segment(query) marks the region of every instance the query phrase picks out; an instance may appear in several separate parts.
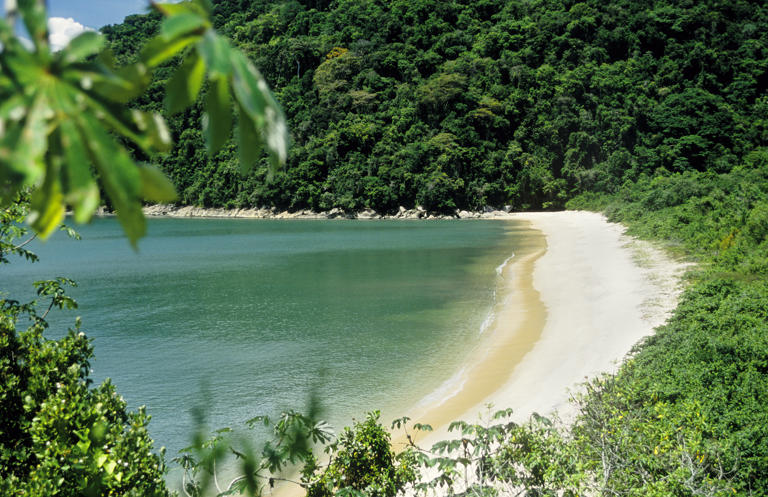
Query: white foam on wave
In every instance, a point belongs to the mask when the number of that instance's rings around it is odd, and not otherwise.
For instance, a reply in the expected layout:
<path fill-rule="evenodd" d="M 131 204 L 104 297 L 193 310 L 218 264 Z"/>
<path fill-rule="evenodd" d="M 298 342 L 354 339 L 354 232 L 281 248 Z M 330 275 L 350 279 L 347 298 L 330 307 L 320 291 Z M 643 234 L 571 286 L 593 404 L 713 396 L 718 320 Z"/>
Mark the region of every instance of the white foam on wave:
<path fill-rule="evenodd" d="M 441 405 L 451 398 L 458 394 L 462 389 L 467 380 L 466 373 L 466 367 L 462 367 L 462 368 L 445 381 L 433 391 L 422 399 L 420 402 L 420 406 L 437 406 Z"/>
<path fill-rule="evenodd" d="M 496 267 L 495 271 L 498 276 L 502 276 L 503 274 L 503 270 L 508 264 L 515 256 L 514 252 L 513 254 L 506 259 L 497 267 Z"/>
<path fill-rule="evenodd" d="M 466 373 L 467 366 L 464 366 L 441 384 L 419 402 L 419 407 L 434 405 L 440 406 L 445 402 L 459 393 L 462 389 L 467 380 Z M 500 282 L 497 278 L 494 286 L 489 310 L 479 329 L 478 335 L 482 335 L 494 322 L 496 318 L 495 309 L 497 305 L 498 289 Z M 498 278 L 503 278 L 503 270 L 515 256 L 514 253 L 495 268 L 495 272 Z M 506 301 L 510 296 L 505 296 Z"/>
<path fill-rule="evenodd" d="M 481 335 L 491 326 L 495 319 L 495 314 L 494 309 L 495 305 L 492 305 L 486 317 L 482 323 L 478 334 Z M 494 304 L 495 302 L 495 290 L 494 292 Z"/>
<path fill-rule="evenodd" d="M 496 317 L 495 309 L 497 305 L 498 286 L 498 282 L 497 280 L 492 296 L 490 308 L 485 318 L 480 327 L 478 335 L 482 335 L 493 323 Z M 516 255 L 513 253 L 498 266 L 495 268 L 495 272 L 498 277 L 502 279 L 504 269 Z"/>

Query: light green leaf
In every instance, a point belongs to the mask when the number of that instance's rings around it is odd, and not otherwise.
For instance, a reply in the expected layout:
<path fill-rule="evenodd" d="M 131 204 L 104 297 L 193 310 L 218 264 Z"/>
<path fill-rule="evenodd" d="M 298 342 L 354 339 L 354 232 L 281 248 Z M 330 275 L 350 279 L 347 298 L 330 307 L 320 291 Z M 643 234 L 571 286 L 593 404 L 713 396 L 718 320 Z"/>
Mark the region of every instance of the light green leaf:
<path fill-rule="evenodd" d="M 153 166 L 147 164 L 139 166 L 139 171 L 141 175 L 142 187 L 142 195 L 144 199 L 156 202 L 171 202 L 177 199 L 177 193 L 173 184 L 160 170 Z"/>
<path fill-rule="evenodd" d="M 106 461 L 107 461 L 108 457 L 106 454 L 102 453 L 96 456 L 96 464 L 98 468 L 102 467 Z"/>
<path fill-rule="evenodd" d="M 83 60 L 90 56 L 97 54 L 102 50 L 106 42 L 104 36 L 92 31 L 87 31 L 71 40 L 69 44 L 61 51 L 59 56 L 67 63 L 71 63 Z"/>
<path fill-rule="evenodd" d="M 213 5 L 211 1 L 209 0 L 192 0 L 194 4 L 198 5 L 200 8 L 204 10 L 207 15 L 211 15 L 213 11 Z"/>
<path fill-rule="evenodd" d="M 78 116 L 77 124 L 82 140 L 86 143 L 92 159 L 101 178 L 102 184 L 115 209 L 116 213 L 131 244 L 135 247 L 137 242 L 146 232 L 146 222 L 142 212 L 140 200 L 142 185 L 141 176 L 136 166 L 125 150 L 115 144 L 112 138 L 104 129 L 96 118 L 87 113 Z"/>
<path fill-rule="evenodd" d="M 79 441 L 76 445 L 77 447 L 83 454 L 87 453 L 87 452 L 90 447 L 91 443 L 88 439 L 84 439 Z"/>
<path fill-rule="evenodd" d="M 242 53 L 232 51 L 233 87 L 238 102 L 254 122 L 259 133 L 261 142 L 266 145 L 273 171 L 286 162 L 288 138 L 286 121 L 281 109 L 272 95 L 265 80 L 255 67 Z"/>
<path fill-rule="evenodd" d="M 65 73 L 67 79 L 71 81 L 73 78 L 82 77 L 87 74 L 93 79 L 93 92 L 109 100 L 120 103 L 127 103 L 141 95 L 147 88 L 151 82 L 152 76 L 145 64 L 138 63 L 125 66 L 113 71 L 110 70 L 98 73 L 87 73 L 79 71 Z"/>
<path fill-rule="evenodd" d="M 261 152 L 260 139 L 259 139 L 255 125 L 249 114 L 243 110 L 242 106 L 238 105 L 239 113 L 238 129 L 239 167 L 240 173 L 244 175 L 252 169 L 255 163 L 259 159 Z"/>
<path fill-rule="evenodd" d="M 219 76 L 224 76 L 229 77 L 232 71 L 232 67 L 230 61 L 233 50 L 228 41 L 214 32 L 209 30 L 201 40 L 197 47 L 205 62 L 206 66 L 211 78 Z"/>
<path fill-rule="evenodd" d="M 96 60 L 102 64 L 107 68 L 111 70 L 115 70 L 116 63 L 113 50 L 109 46 L 103 50 L 97 55 Z"/>
<path fill-rule="evenodd" d="M 95 94 L 100 98 L 120 103 L 126 103 L 141 95 L 151 83 L 152 76 L 146 65 L 141 63 L 128 65 L 115 70 L 111 69 L 100 60 L 100 67 L 96 67 L 91 70 L 76 68 L 68 69 L 62 72 L 62 78 L 80 90 L 89 91 L 88 88 L 92 88 L 91 92 Z"/>
<path fill-rule="evenodd" d="M 196 33 L 202 36 L 202 32 L 210 27 L 210 23 L 203 17 L 195 13 L 180 13 L 167 18 L 162 22 L 160 33 L 165 40 L 170 41 L 187 34 Z"/>
<path fill-rule="evenodd" d="M 91 162 L 86 148 L 74 123 L 69 120 L 61 121 L 60 127 L 61 143 L 65 159 L 64 165 L 66 184 L 64 189 L 66 202 L 73 206 L 75 222 L 84 223 L 89 221 L 99 204 L 100 197 L 99 190 L 94 181 L 89 166 Z"/>
<path fill-rule="evenodd" d="M 10 149 L 8 165 L 13 170 L 23 175 L 25 179 L 23 184 L 28 185 L 38 183 L 44 174 L 46 166 L 43 161 L 47 145 L 47 121 L 46 116 L 50 111 L 48 101 L 42 94 L 37 94 L 31 106 L 26 113 L 26 119 L 19 135 L 15 138 L 11 132 L 0 143 L 0 161 L 5 162 L 3 150 Z M 11 118 L 14 112 L 23 114 L 25 109 L 21 106 L 9 111 Z M 6 142 L 11 139 L 11 143 Z"/>
<path fill-rule="evenodd" d="M 207 91 L 205 102 L 205 107 L 206 111 L 203 122 L 203 127 L 207 150 L 209 155 L 212 156 L 219 151 L 229 137 L 231 132 L 232 124 L 232 111 L 228 80 L 224 77 L 220 76 L 212 80 Z"/>
<path fill-rule="evenodd" d="M 107 474 L 112 474 L 117 464 L 115 460 L 109 460 L 103 466 Z"/>
<path fill-rule="evenodd" d="M 60 224 L 64 217 L 65 211 L 58 168 L 52 159 L 47 162 L 48 167 L 43 185 L 34 191 L 30 200 L 30 211 L 27 220 L 34 230 L 44 239 L 48 237 L 56 228 Z"/>
<path fill-rule="evenodd" d="M 139 144 L 144 143 L 146 149 L 164 152 L 169 151 L 172 147 L 172 138 L 164 119 L 158 114 L 150 112 L 146 112 L 133 109 L 131 113 L 132 118 L 139 132 L 140 141 Z"/>
<path fill-rule="evenodd" d="M 18 6 L 25 26 L 31 37 L 37 51 L 40 52 L 46 50 L 48 46 L 48 39 L 47 16 L 45 6 L 45 2 L 34 0 L 18 0 Z"/>
<path fill-rule="evenodd" d="M 123 105 L 105 100 L 101 95 L 91 92 L 80 92 L 77 88 L 71 87 L 65 89 L 75 101 L 81 101 L 88 107 L 91 114 L 98 116 L 101 121 L 111 129 L 132 141 L 144 151 L 149 154 L 170 149 L 171 143 L 171 137 L 161 116 L 151 113 L 135 110 L 128 110 Z"/>
<path fill-rule="evenodd" d="M 141 55 L 141 59 L 145 64 L 151 68 L 155 67 L 178 54 L 188 46 L 200 39 L 200 35 L 190 35 L 169 41 L 161 37 L 156 37 L 149 41 L 142 50 Z"/>
<path fill-rule="evenodd" d="M 182 14 L 190 14 L 205 15 L 211 12 L 207 11 L 199 2 L 187 1 L 181 1 L 183 2 L 169 3 L 153 4 L 153 7 L 166 17 L 169 17 Z"/>
<path fill-rule="evenodd" d="M 105 101 L 100 95 L 92 93 L 78 92 L 75 88 L 71 89 L 72 97 L 78 100 L 84 100 L 84 103 L 92 110 L 94 115 L 98 115 L 101 121 L 102 121 L 113 130 L 129 139 L 138 145 L 147 153 L 152 153 L 152 141 L 147 137 L 142 135 L 140 130 L 136 129 L 136 116 L 122 105 L 117 105 L 113 102 Z"/>
<path fill-rule="evenodd" d="M 203 60 L 197 52 L 192 52 L 185 59 L 166 86 L 165 103 L 166 111 L 170 114 L 174 114 L 183 110 L 192 105 L 195 101 L 204 81 L 205 73 L 205 66 Z"/>

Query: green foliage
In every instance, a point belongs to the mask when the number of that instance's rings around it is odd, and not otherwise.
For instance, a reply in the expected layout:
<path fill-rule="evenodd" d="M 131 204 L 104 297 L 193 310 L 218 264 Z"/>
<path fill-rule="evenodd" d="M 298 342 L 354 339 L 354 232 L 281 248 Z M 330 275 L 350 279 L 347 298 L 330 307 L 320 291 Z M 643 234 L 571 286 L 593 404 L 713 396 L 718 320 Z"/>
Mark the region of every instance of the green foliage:
<path fill-rule="evenodd" d="M 249 171 L 263 146 L 270 154 L 272 170 L 286 161 L 287 130 L 282 112 L 268 89 L 265 81 L 249 60 L 213 30 L 209 17 L 212 6 L 205 0 L 151 5 L 165 17 L 155 37 L 147 42 L 138 58 L 118 68 L 102 34 L 83 32 L 59 52 L 53 52 L 48 44 L 47 19 L 44 2 L 35 0 L 8 3 L 7 19 L 0 20 L 0 144 L 0 206 L 9 207 L 20 192 L 31 190 L 29 222 L 36 232 L 46 238 L 60 223 L 67 207 L 72 207 L 76 222 L 88 222 L 101 201 L 94 172 L 115 210 L 129 240 L 134 244 L 146 232 L 140 201 L 170 202 L 177 198 L 173 184 L 153 166 L 136 164 L 133 157 L 149 158 L 171 149 L 172 139 L 162 116 L 153 110 L 126 109 L 126 104 L 146 93 L 152 83 L 154 69 L 170 59 L 180 55 L 181 64 L 167 83 L 165 109 L 174 114 L 194 104 L 207 76 L 211 86 L 203 116 L 208 153 L 215 154 L 231 133 L 231 96 L 239 108 L 240 170 Z M 13 31 L 18 14 L 33 37 L 34 49 L 29 51 Z M 132 154 L 126 146 L 128 142 L 135 148 Z"/>
<path fill-rule="evenodd" d="M 614 196 L 584 195 L 569 204 L 574 207 L 600 207 L 613 219 L 629 225 L 629 233 L 660 241 L 698 261 L 698 268 L 690 275 L 691 282 L 671 320 L 637 347 L 632 361 L 624 365 L 618 375 L 593 382 L 581 404 L 581 418 L 575 430 L 581 452 L 589 455 L 600 480 L 611 491 L 643 494 L 676 495 L 707 494 L 767 495 L 768 475 L 765 470 L 768 435 L 763 422 L 768 388 L 767 295 L 768 251 L 766 208 L 768 181 L 764 149 L 748 154 L 743 164 L 726 173 L 669 173 L 624 184 Z"/>
<path fill-rule="evenodd" d="M 247 437 L 235 435 L 230 428 L 219 429 L 206 439 L 198 432 L 193 446 L 183 450 L 179 458 L 174 459 L 184 470 L 183 486 L 186 493 L 191 496 L 212 495 L 222 496 L 240 492 L 253 496 L 262 495 L 273 487 L 276 482 L 287 482 L 301 485 L 310 497 L 332 496 L 338 494 L 367 495 L 378 497 L 393 497 L 415 481 L 418 475 L 416 460 L 411 450 L 395 455 L 392 450 L 389 435 L 378 422 L 379 412 L 373 412 L 367 416 L 366 421 L 345 429 L 338 440 L 333 441 L 334 434 L 326 423 L 317 419 L 319 406 L 317 399 L 312 398 L 306 415 L 293 411 L 283 412 L 276 422 L 265 416 L 255 417 L 246 423 L 250 429 L 263 428 L 266 441 L 258 452 Z M 225 465 L 238 469 L 239 475 L 225 482 L 217 469 Z M 279 475 L 286 471 L 301 471 L 301 481 L 297 482 Z M 327 465 L 319 465 L 318 452 L 322 447 L 330 459 Z M 233 454 L 237 461 L 230 460 Z"/>
<path fill-rule="evenodd" d="M 234 493 L 244 493 L 251 496 L 262 495 L 267 488 L 271 489 L 276 481 L 291 481 L 277 476 L 281 471 L 303 464 L 305 474 L 310 474 L 316 467 L 316 459 L 312 449 L 315 445 L 328 443 L 334 434 L 326 423 L 317 419 L 319 406 L 316 399 L 312 398 L 306 415 L 293 411 L 283 412 L 275 423 L 267 416 L 258 416 L 245 422 L 250 429 L 265 428 L 267 440 L 259 451 L 254 450 L 251 440 L 243 436 L 235 436 L 231 428 L 219 429 L 206 439 L 199 429 L 192 446 L 182 450 L 180 456 L 173 460 L 184 470 L 183 488 L 187 495 L 197 496 L 206 495 L 230 495 Z M 216 465 L 236 468 L 239 474 L 228 481 L 221 481 Z M 237 459 L 234 463 L 231 459 L 231 454 Z"/>
<path fill-rule="evenodd" d="M 330 497 L 334 495 L 364 495 L 372 497 L 393 497 L 415 481 L 417 476 L 412 451 L 406 451 L 396 455 L 392 451 L 389 434 L 378 422 L 379 412 L 368 413 L 365 422 L 356 422 L 352 428 L 346 428 L 335 442 L 326 448 L 332 459 L 326 468 L 317 475 L 304 475 L 309 481 L 307 497 Z"/>
<path fill-rule="evenodd" d="M 768 145 L 767 102 L 763 90 L 768 82 L 768 13 L 764 6 L 741 0 L 717 0 L 659 5 L 649 1 L 579 2 L 534 1 L 497 3 L 429 0 L 378 2 L 304 2 L 246 2 L 218 0 L 213 11 L 213 24 L 256 61 L 285 109 L 293 143 L 285 172 L 276 174 L 276 187 L 262 185 L 268 167 L 263 160 L 247 177 L 229 186 L 231 151 L 210 158 L 200 153 L 206 141 L 187 131 L 203 111 L 202 105 L 169 119 L 177 146 L 162 166 L 182 193 L 181 203 L 200 205 L 360 210 L 368 207 L 384 213 L 420 204 L 436 212 L 509 205 L 516 210 L 561 208 L 572 197 L 587 192 L 614 193 L 625 183 L 657 172 L 730 171 L 755 149 Z M 104 31 L 116 50 L 130 60 L 130 45 L 137 47 L 158 28 L 159 17 L 137 16 Z M 144 109 L 160 109 L 162 90 L 139 102 Z M 446 135 L 454 136 L 452 150 L 436 152 L 434 140 Z M 175 59 L 159 78 L 169 77 L 186 62 Z"/>
<path fill-rule="evenodd" d="M 36 301 L 24 303 L 0 295 L 0 441 L 0 494 L 24 496 L 57 495 L 109 495 L 168 496 L 164 480 L 165 468 L 162 455 L 152 454 L 153 443 L 146 429 L 149 418 L 143 409 L 133 413 L 127 411 L 126 404 L 108 380 L 96 388 L 91 386 L 89 363 L 93 353 L 91 343 L 80 329 L 80 321 L 60 340 L 47 339 L 42 335 L 48 326 L 46 317 L 53 308 L 76 309 L 77 303 L 65 294 L 65 286 L 75 283 L 60 276 L 54 280 L 34 282 L 38 297 Z M 36 256 L 23 247 L 28 240 L 17 242 L 18 238 L 26 236 L 25 229 L 19 225 L 26 215 L 26 203 L 21 200 L 10 208 L 0 210 L 0 261 L 7 264 L 9 255 L 16 255 L 34 261 Z"/>
<path fill-rule="evenodd" d="M 599 494 L 651 495 L 656 496 L 719 495 L 733 495 L 733 478 L 737 471 L 737 464 L 726 454 L 733 450 L 724 439 L 718 437 L 701 401 L 689 397 L 673 403 L 660 397 L 654 390 L 640 392 L 636 383 L 626 381 L 626 375 L 636 374 L 636 363 L 628 361 L 617 376 L 599 378 L 588 383 L 585 395 L 579 403 L 580 413 L 579 420 L 572 429 L 573 448 L 587 472 L 594 472 L 594 477 L 583 481 L 584 486 Z"/>

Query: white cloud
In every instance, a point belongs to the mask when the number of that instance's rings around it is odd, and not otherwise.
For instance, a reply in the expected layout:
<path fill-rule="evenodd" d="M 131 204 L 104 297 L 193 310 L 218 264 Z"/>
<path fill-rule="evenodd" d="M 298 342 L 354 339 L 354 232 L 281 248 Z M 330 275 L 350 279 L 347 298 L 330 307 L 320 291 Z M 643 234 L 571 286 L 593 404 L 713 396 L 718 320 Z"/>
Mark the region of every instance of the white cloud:
<path fill-rule="evenodd" d="M 52 17 L 48 19 L 49 39 L 52 51 L 59 51 L 67 45 L 71 39 L 86 31 L 93 31 L 93 29 L 85 26 L 76 21 L 72 18 Z"/>

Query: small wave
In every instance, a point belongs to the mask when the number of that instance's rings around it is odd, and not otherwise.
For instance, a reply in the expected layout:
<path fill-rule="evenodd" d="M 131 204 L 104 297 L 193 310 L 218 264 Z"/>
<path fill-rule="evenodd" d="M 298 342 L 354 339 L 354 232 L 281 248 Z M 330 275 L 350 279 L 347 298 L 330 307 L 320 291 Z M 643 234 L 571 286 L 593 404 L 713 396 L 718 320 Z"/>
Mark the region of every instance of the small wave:
<path fill-rule="evenodd" d="M 462 367 L 462 368 L 420 401 L 420 406 L 441 405 L 451 398 L 458 394 L 462 389 L 467 380 L 466 373 L 466 367 Z"/>
<path fill-rule="evenodd" d="M 514 253 L 506 259 L 497 267 L 496 267 L 495 271 L 498 276 L 502 276 L 503 270 L 506 265 L 515 257 Z"/>
<path fill-rule="evenodd" d="M 480 329 L 478 334 L 481 335 L 492 325 L 495 320 L 495 313 L 493 309 L 493 307 L 488 313 L 485 319 L 482 324 L 481 323 Z"/>
<path fill-rule="evenodd" d="M 496 315 L 494 311 L 497 304 L 497 289 L 494 288 L 492 296 L 490 309 L 480 327 L 479 333 L 477 334 L 481 335 L 492 325 L 495 320 Z M 502 277 L 504 268 L 506 267 L 515 256 L 514 252 L 498 266 L 494 269 L 498 277 Z"/>

